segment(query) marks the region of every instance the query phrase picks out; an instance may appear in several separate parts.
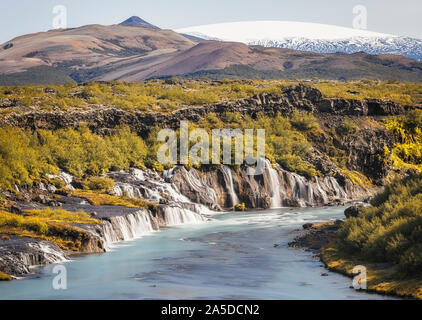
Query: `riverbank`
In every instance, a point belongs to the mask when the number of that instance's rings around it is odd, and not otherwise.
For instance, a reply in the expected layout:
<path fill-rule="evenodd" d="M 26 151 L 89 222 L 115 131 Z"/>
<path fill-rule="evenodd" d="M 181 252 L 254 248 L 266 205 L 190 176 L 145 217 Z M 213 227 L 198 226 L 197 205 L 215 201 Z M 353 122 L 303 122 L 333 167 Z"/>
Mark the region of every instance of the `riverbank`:
<path fill-rule="evenodd" d="M 318 224 L 305 224 L 303 233 L 294 239 L 288 246 L 296 248 L 301 248 L 313 252 L 325 266 L 329 270 L 343 275 L 352 278 L 357 275 L 352 273 L 355 266 L 365 266 L 367 270 L 367 288 L 366 292 L 392 296 L 422 300 L 422 278 L 409 278 L 399 274 L 393 264 L 387 263 L 377 263 L 369 262 L 355 256 L 346 254 L 340 248 L 340 241 L 336 235 L 344 223 L 341 219 L 333 222 L 325 222 Z"/>

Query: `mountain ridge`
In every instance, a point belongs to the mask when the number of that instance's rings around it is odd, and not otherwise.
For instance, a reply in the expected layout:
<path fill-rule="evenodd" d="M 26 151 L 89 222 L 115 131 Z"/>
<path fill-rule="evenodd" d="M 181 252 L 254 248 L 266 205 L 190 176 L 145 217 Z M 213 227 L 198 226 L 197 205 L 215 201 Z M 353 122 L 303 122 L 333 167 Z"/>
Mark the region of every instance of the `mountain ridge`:
<path fill-rule="evenodd" d="M 208 77 L 217 79 L 230 78 L 273 79 L 317 78 L 336 80 L 356 80 L 361 79 L 384 80 L 422 81 L 422 64 L 411 59 L 396 55 L 371 55 L 364 53 L 345 54 L 341 53 L 323 54 L 285 48 L 275 48 L 268 46 L 247 45 L 240 42 L 217 41 L 188 38 L 177 32 L 147 27 L 120 25 L 105 26 L 101 25 L 88 25 L 77 28 L 41 32 L 18 37 L 0 45 L 0 85 L 38 84 L 94 81 L 102 80 L 142 81 L 147 79 L 177 76 Z"/>

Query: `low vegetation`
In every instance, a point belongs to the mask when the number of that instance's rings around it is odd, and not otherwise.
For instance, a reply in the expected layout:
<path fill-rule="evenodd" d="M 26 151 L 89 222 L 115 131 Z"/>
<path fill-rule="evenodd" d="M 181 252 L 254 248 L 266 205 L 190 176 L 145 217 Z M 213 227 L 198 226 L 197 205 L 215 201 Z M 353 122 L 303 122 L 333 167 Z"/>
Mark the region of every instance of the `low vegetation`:
<path fill-rule="evenodd" d="M 390 155 L 391 162 L 394 168 L 399 169 L 413 169 L 422 172 L 422 110 L 415 110 L 404 116 L 396 117 L 392 117 L 386 120 L 385 121 L 385 126 L 395 134 L 399 142 L 395 144 L 393 149 L 385 151 L 386 155 Z"/>
<path fill-rule="evenodd" d="M 100 192 L 101 191 L 83 190 L 73 190 L 73 196 L 79 197 L 87 200 L 91 204 L 95 206 L 99 206 L 103 205 L 108 206 L 108 205 L 113 206 L 122 206 L 132 208 L 141 208 L 150 209 L 156 207 L 156 204 L 140 199 L 136 199 L 126 196 L 115 196 Z"/>
<path fill-rule="evenodd" d="M 367 268 L 368 282 L 368 289 L 375 292 L 392 294 L 422 299 L 422 191 L 422 175 L 416 175 L 407 177 L 401 180 L 397 179 L 389 185 L 371 201 L 372 206 L 365 209 L 356 217 L 348 218 L 327 247 L 322 250 L 321 257 L 330 269 L 352 276 L 352 269 L 358 265 L 363 265 Z"/>
<path fill-rule="evenodd" d="M 91 133 L 89 129 L 84 126 L 76 130 L 70 128 L 54 131 L 40 130 L 33 132 L 16 128 L 0 128 L 0 189 L 13 190 L 14 185 L 26 186 L 45 178 L 47 174 L 58 174 L 59 168 L 79 178 L 86 175 L 95 176 L 113 170 L 122 170 L 127 169 L 131 166 L 143 167 L 147 151 L 144 141 L 126 127 L 119 128 L 113 135 L 104 137 Z M 86 182 L 92 188 L 101 188 L 111 183 L 104 180 L 96 180 L 92 178 Z"/>
<path fill-rule="evenodd" d="M 35 210 L 24 211 L 24 215 L 19 215 L 3 211 L 0 211 L 0 234 L 4 234 L 36 238 L 50 241 L 56 244 L 63 249 L 77 251 L 81 249 L 83 245 L 89 238 L 88 234 L 83 230 L 68 224 L 73 223 L 102 223 L 98 220 L 92 219 L 84 212 L 71 212 L 60 209 L 55 210 L 47 209 Z"/>
<path fill-rule="evenodd" d="M 338 235 L 341 240 L 341 246 L 346 252 L 360 254 L 363 258 L 377 262 L 390 262 L 397 266 L 400 272 L 410 275 L 421 274 L 422 268 L 422 175 L 408 177 L 401 181 L 397 180 L 386 187 L 384 191 L 376 196 L 371 202 L 373 206 L 365 209 L 362 215 L 356 218 L 351 218 L 347 220 Z"/>
<path fill-rule="evenodd" d="M 71 212 L 66 210 L 60 209 L 52 209 L 46 208 L 48 209 L 44 209 L 24 210 L 24 216 L 27 222 L 30 219 L 35 219 L 38 221 L 46 223 L 50 222 L 57 223 L 76 223 L 80 224 L 91 223 L 98 223 L 98 220 L 90 218 L 89 215 L 82 211 L 76 212 Z"/>
<path fill-rule="evenodd" d="M 363 80 L 359 81 L 336 82 L 330 81 L 318 81 L 312 84 L 313 86 L 321 91 L 326 98 L 338 98 L 357 99 L 361 100 L 365 98 L 375 98 L 394 101 L 403 105 L 407 105 L 422 104 L 422 82 L 406 82 L 390 80 L 391 81 L 378 81 Z"/>
<path fill-rule="evenodd" d="M 12 281 L 12 277 L 9 275 L 0 271 L 0 281 Z"/>
<path fill-rule="evenodd" d="M 186 106 L 209 104 L 247 98 L 262 92 L 279 94 L 284 87 L 297 84 L 304 81 L 296 80 L 224 80 L 212 81 L 208 79 L 202 79 L 198 81 L 174 78 L 165 80 L 156 80 L 136 83 L 128 82 L 92 82 L 83 84 L 69 83 L 63 85 L 0 87 L 0 100 L 5 99 L 11 103 L 10 107 L 1 108 L 1 114 L 5 115 L 12 112 L 24 112 L 32 110 L 53 111 L 85 110 L 100 105 L 112 106 L 131 112 L 158 112 L 167 113 Z M 353 99 L 376 98 L 395 101 L 404 105 L 422 104 L 422 82 L 374 81 L 367 80 L 342 82 L 338 81 L 312 80 L 305 83 L 319 89 L 327 98 L 349 98 Z"/>
<path fill-rule="evenodd" d="M 357 275 L 352 272 L 356 266 L 363 265 L 365 266 L 367 273 L 367 291 L 380 294 L 384 294 L 405 297 L 422 300 L 422 278 L 416 275 L 405 277 L 397 275 L 395 269 L 391 267 L 391 265 L 384 263 L 377 263 L 365 261 L 361 258 L 352 255 L 346 254 L 334 244 L 332 243 L 321 250 L 321 259 L 329 269 L 353 278 Z"/>

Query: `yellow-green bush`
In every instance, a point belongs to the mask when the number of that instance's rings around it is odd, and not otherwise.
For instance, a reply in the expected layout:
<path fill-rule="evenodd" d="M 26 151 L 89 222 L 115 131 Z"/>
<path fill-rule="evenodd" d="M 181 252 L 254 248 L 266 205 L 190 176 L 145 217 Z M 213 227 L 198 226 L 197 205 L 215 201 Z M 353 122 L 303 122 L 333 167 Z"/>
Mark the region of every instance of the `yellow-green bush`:
<path fill-rule="evenodd" d="M 35 178 L 48 172 L 58 173 L 54 166 L 50 166 L 43 158 L 37 147 L 37 139 L 30 132 L 15 128 L 0 128 L 0 188 L 11 189 L 14 184 L 21 185 L 31 184 Z"/>
<path fill-rule="evenodd" d="M 79 178 L 85 175 L 99 175 L 112 170 L 120 170 L 127 169 L 131 166 L 143 167 L 147 152 L 147 147 L 142 139 L 125 127 L 119 127 L 113 135 L 105 137 L 94 134 L 87 127 L 82 127 L 76 130 L 68 128 L 55 131 L 39 130 L 34 133 L 16 128 L 0 128 L 0 189 L 13 189 L 13 185 L 31 185 L 34 181 L 48 174 L 58 174 L 59 168 Z M 63 187 L 63 184 L 52 182 L 59 187 Z"/>
<path fill-rule="evenodd" d="M 83 243 L 89 240 L 89 236 L 86 231 L 67 224 L 68 223 L 102 223 L 98 220 L 89 218 L 87 214 L 81 211 L 75 213 L 60 209 L 55 210 L 49 209 L 31 210 L 25 211 L 23 216 L 18 215 L 8 212 L 0 211 L 0 233 L 12 235 L 29 237 L 42 239 L 54 242 L 63 249 L 68 250 L 73 250 L 77 251 L 82 247 Z"/>
<path fill-rule="evenodd" d="M 84 183 L 85 187 L 91 190 L 107 191 L 112 189 L 114 186 L 114 180 L 110 178 L 106 177 L 89 177 Z"/>
<path fill-rule="evenodd" d="M 5 273 L 1 272 L 0 273 L 0 281 L 12 281 L 12 277 L 9 275 Z"/>
<path fill-rule="evenodd" d="M 38 110 L 52 111 L 58 108 L 65 111 L 72 109 L 85 109 L 93 105 L 102 105 L 113 106 L 129 112 L 148 112 L 157 111 L 166 113 L 187 105 L 198 105 L 247 98 L 262 92 L 279 94 L 284 87 L 301 83 L 296 80 L 224 80 L 212 82 L 208 79 L 204 79 L 200 82 L 186 79 L 176 79 L 171 81 L 121 82 L 96 83 L 55 85 L 48 86 L 56 92 L 46 93 L 43 86 L 0 87 L 0 99 L 6 98 L 17 102 L 27 108 Z M 328 98 L 344 98 L 363 99 L 368 97 L 392 100 L 405 105 L 421 103 L 420 93 L 422 89 L 421 83 L 383 81 L 351 81 L 345 82 L 313 80 L 309 85 L 316 87 Z M 10 108 L 4 112 L 13 112 Z"/>
<path fill-rule="evenodd" d="M 385 124 L 386 128 L 392 131 L 400 142 L 395 145 L 391 152 L 391 157 L 390 159 L 393 165 L 397 169 L 405 169 L 407 168 L 422 171 L 422 110 L 414 110 L 405 116 L 391 117 L 385 120 Z"/>
<path fill-rule="evenodd" d="M 378 262 L 390 262 L 396 264 L 402 272 L 413 274 L 422 272 L 422 258 L 421 254 L 422 232 L 422 175 L 408 177 L 401 181 L 396 180 L 388 186 L 371 201 L 373 207 L 366 208 L 358 218 L 348 218 L 338 234 L 341 248 L 348 252 L 362 256 L 366 260 Z"/>
<path fill-rule="evenodd" d="M 306 112 L 302 111 L 297 111 L 292 114 L 291 121 L 291 123 L 294 127 L 300 131 L 309 131 L 320 128 L 319 127 L 319 125 L 315 116 L 311 113 Z"/>
<path fill-rule="evenodd" d="M 36 218 L 40 221 L 46 222 L 67 223 L 98 223 L 98 220 L 90 218 L 88 214 L 82 211 L 74 212 L 69 211 L 61 209 L 53 209 L 48 208 L 44 209 L 25 210 L 25 216 L 29 218 Z"/>

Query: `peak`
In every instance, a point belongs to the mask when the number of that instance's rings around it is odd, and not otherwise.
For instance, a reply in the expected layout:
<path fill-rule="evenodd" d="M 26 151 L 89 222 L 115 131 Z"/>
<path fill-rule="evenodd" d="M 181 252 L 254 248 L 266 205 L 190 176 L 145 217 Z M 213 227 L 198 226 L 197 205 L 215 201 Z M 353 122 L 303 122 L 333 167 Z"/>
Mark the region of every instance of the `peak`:
<path fill-rule="evenodd" d="M 120 24 L 120 25 L 136 27 L 141 27 L 159 30 L 161 29 L 151 24 L 137 16 L 133 16 L 129 18 L 121 23 Z"/>

